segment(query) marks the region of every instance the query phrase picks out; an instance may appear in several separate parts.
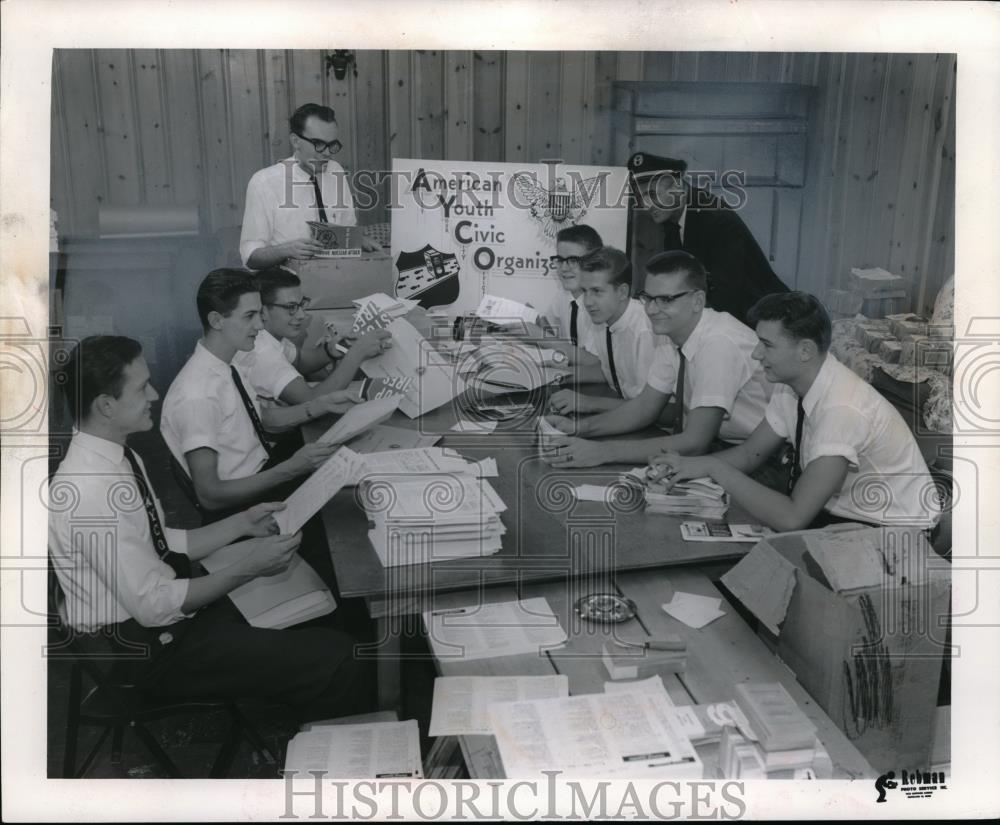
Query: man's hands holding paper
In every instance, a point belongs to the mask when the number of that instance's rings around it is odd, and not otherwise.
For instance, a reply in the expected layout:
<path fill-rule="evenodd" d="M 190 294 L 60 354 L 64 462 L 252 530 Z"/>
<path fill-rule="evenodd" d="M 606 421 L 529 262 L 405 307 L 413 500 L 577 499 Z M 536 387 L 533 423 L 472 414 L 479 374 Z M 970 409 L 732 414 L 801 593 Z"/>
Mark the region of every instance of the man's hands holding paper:
<path fill-rule="evenodd" d="M 717 459 L 711 456 L 682 456 L 674 451 L 656 453 L 650 457 L 647 472 L 647 479 L 651 482 L 657 482 L 661 484 L 668 490 L 672 488 L 676 482 L 707 477 L 715 479 L 712 471 Z"/>
<path fill-rule="evenodd" d="M 272 514 L 285 508 L 285 504 L 281 502 L 269 502 L 255 505 L 244 511 L 239 515 L 242 520 L 241 535 L 247 536 L 260 537 L 275 535 L 280 531 Z"/>
<path fill-rule="evenodd" d="M 301 448 L 286 462 L 294 476 L 310 473 L 324 464 L 329 457 L 339 448 L 339 444 L 327 442 L 316 442 L 306 445 Z"/>
<path fill-rule="evenodd" d="M 252 539 L 243 543 L 248 547 L 242 563 L 244 573 L 253 577 L 277 575 L 285 571 L 291 563 L 296 552 L 301 544 L 302 536 L 301 531 L 290 535 L 278 535 Z"/>
<path fill-rule="evenodd" d="M 571 437 L 561 434 L 543 436 L 542 443 L 542 458 L 552 466 L 561 467 L 578 467 L 583 468 L 600 466 L 606 459 L 606 447 L 599 443 L 580 438 Z"/>

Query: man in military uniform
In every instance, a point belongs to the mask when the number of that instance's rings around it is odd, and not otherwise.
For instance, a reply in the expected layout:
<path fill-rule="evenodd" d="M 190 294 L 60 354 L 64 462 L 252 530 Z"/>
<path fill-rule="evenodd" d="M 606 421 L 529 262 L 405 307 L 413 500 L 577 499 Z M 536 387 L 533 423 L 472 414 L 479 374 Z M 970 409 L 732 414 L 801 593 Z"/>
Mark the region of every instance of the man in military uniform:
<path fill-rule="evenodd" d="M 691 187 L 682 179 L 688 165 L 683 161 L 639 151 L 629 159 L 628 166 L 638 195 L 661 234 L 647 251 L 650 256 L 661 251 L 683 250 L 697 257 L 709 273 L 708 305 L 715 310 L 729 313 L 745 324 L 747 311 L 760 298 L 767 294 L 789 291 L 787 287 L 773 271 L 764 253 L 738 214 L 706 190 Z"/>

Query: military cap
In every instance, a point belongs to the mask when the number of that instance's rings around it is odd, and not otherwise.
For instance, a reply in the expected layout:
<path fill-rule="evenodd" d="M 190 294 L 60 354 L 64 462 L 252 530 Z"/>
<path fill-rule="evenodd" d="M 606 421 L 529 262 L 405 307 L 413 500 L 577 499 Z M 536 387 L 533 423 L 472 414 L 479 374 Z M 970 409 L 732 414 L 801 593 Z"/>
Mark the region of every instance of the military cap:
<path fill-rule="evenodd" d="M 675 174 L 683 174 L 687 168 L 687 163 L 683 160 L 668 158 L 645 152 L 637 152 L 630 157 L 627 165 L 632 178 L 638 183 L 644 183 L 659 175 L 666 173 Z"/>

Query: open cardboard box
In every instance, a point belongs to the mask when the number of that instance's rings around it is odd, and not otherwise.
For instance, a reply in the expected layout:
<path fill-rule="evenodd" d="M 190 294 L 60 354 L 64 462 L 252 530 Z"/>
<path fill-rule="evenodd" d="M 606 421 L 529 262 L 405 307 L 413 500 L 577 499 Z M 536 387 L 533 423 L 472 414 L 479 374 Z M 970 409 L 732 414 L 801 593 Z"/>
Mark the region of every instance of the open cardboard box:
<path fill-rule="evenodd" d="M 845 523 L 821 530 L 779 534 L 763 540 L 722 579 L 755 615 L 778 628 L 777 653 L 811 695 L 879 772 L 929 765 L 945 635 L 950 612 L 950 566 L 935 553 L 920 530 L 913 528 L 870 528 Z M 804 559 L 811 536 L 835 531 L 846 538 L 855 530 L 871 533 L 882 550 L 894 550 L 899 572 L 874 586 L 836 593 L 812 575 Z M 783 620 L 776 620 L 786 599 Z"/>

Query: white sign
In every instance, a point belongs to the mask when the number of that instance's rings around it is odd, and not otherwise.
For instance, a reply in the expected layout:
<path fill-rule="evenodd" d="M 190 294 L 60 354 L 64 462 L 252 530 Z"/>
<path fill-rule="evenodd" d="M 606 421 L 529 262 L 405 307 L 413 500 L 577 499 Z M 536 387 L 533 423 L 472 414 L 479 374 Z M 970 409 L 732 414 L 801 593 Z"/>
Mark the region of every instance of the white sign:
<path fill-rule="evenodd" d="M 392 159 L 397 207 L 392 210 L 391 234 L 395 297 L 417 300 L 425 307 L 447 306 L 450 314 L 473 311 L 487 294 L 512 299 L 542 310 L 558 288 L 557 274 L 549 259 L 555 252 L 555 236 L 560 229 L 583 223 L 596 229 L 605 244 L 624 250 L 627 228 L 627 170 L 623 168 L 554 164 L 506 163 Z"/>

